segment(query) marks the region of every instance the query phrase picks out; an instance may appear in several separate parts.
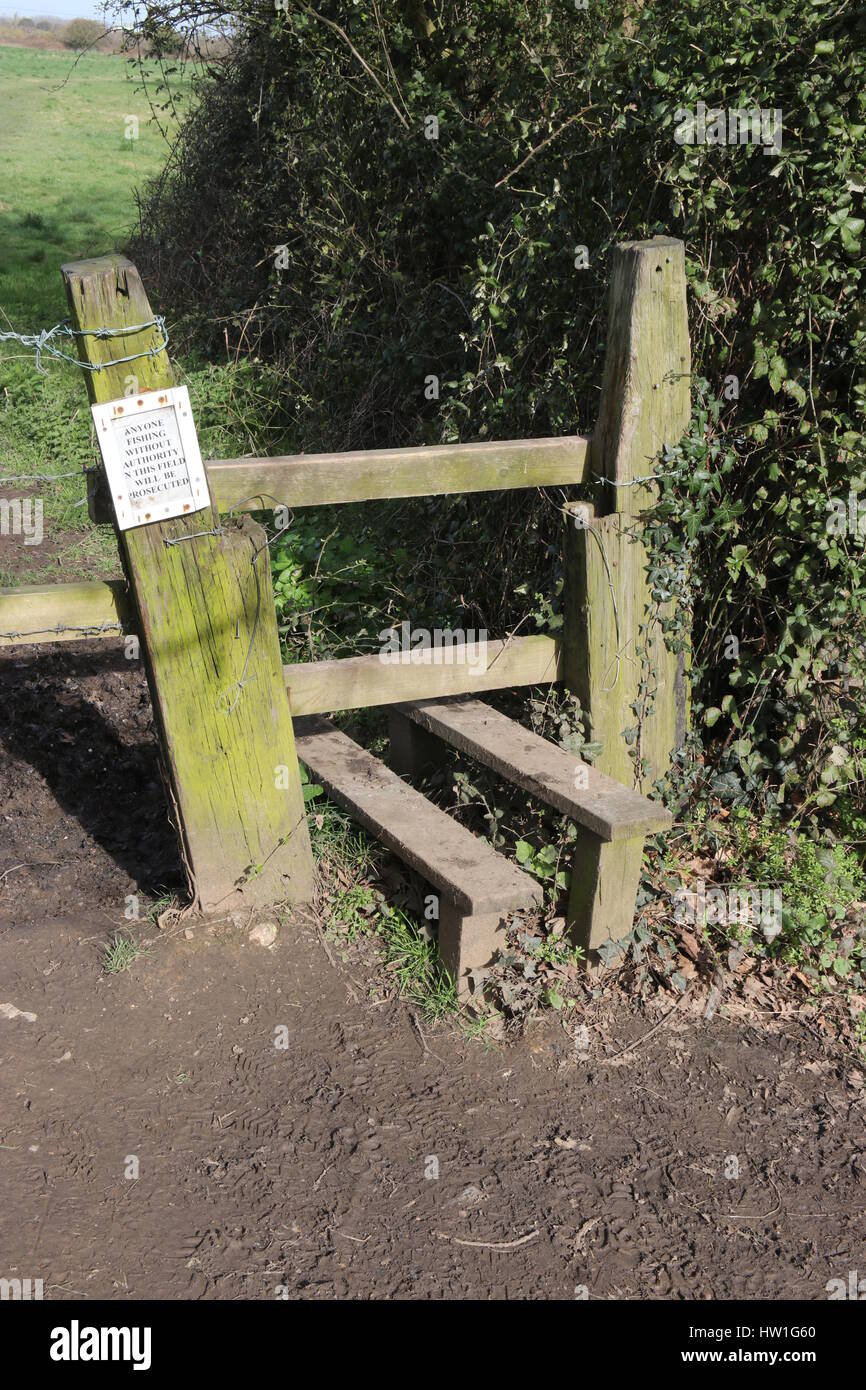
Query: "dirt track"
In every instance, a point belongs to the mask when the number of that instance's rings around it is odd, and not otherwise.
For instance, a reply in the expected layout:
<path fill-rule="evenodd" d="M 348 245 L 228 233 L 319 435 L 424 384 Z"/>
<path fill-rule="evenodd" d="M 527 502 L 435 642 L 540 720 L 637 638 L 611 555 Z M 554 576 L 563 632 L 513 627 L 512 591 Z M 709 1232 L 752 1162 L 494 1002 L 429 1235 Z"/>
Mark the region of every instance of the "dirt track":
<path fill-rule="evenodd" d="M 453 1030 L 416 1030 L 405 1004 L 366 997 L 381 975 L 368 949 L 332 966 L 313 921 L 299 916 L 267 951 L 230 923 L 154 936 L 152 951 L 121 976 L 101 975 L 100 946 L 123 922 L 125 895 L 177 883 L 179 871 L 157 772 L 146 688 L 140 673 L 108 644 L 0 654 L 4 756 L 0 776 L 0 966 L 0 1000 L 37 1016 L 0 1019 L 0 1276 L 43 1278 L 46 1296 L 175 1297 L 401 1297 L 826 1298 L 826 1283 L 866 1264 L 866 1173 L 863 1077 L 851 1058 L 805 1022 L 706 1020 L 698 1002 L 641 1012 L 612 982 L 585 1009 L 590 1048 L 581 1055 L 554 1016 L 516 1045 L 486 1048 Z M 131 1157 L 138 1159 L 138 1179 L 124 1177 Z M 273 1045 L 284 1024 L 289 1047 Z"/>

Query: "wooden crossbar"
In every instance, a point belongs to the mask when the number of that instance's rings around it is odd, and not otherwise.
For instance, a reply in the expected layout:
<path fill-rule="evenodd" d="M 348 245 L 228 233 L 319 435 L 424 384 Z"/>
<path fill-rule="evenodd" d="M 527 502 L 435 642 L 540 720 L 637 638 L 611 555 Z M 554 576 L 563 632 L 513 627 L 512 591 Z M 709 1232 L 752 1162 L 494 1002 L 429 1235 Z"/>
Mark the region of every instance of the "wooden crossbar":
<path fill-rule="evenodd" d="M 481 671 L 459 661 L 435 662 L 436 653 L 431 650 L 414 654 L 424 659 L 405 665 L 383 663 L 379 654 L 285 666 L 283 672 L 292 707 L 297 714 L 327 713 L 458 694 L 554 683 L 561 678 L 561 647 L 553 638 L 541 635 L 486 642 L 486 669 Z"/>
<path fill-rule="evenodd" d="M 219 510 L 269 510 L 283 504 L 294 508 L 327 504 L 549 486 L 568 486 L 588 482 L 589 437 L 576 435 L 564 437 L 293 456 L 210 461 L 206 468 Z"/>
<path fill-rule="evenodd" d="M 496 441 L 318 454 L 212 460 L 205 464 L 211 490 L 219 511 L 270 511 L 282 506 L 296 508 L 367 501 L 543 487 L 566 487 L 590 483 L 590 436 L 574 435 L 539 439 Z M 88 482 L 91 520 L 105 524 L 113 521 L 113 512 L 100 474 L 92 475 Z"/>
<path fill-rule="evenodd" d="M 32 585 L 0 589 L 0 647 L 95 638 L 116 638 L 131 627 L 131 608 L 125 580 L 113 580 L 40 586 Z"/>
<path fill-rule="evenodd" d="M 487 641 L 482 648 L 419 649 L 406 664 L 383 661 L 378 653 L 349 658 L 283 665 L 283 678 L 295 714 L 308 715 L 516 687 L 553 684 L 562 678 L 562 649 L 560 643 L 547 635 L 537 635 Z M 0 589 L 0 647 L 88 639 L 114 638 L 136 629 L 124 581 L 95 581 L 82 583 Z"/>

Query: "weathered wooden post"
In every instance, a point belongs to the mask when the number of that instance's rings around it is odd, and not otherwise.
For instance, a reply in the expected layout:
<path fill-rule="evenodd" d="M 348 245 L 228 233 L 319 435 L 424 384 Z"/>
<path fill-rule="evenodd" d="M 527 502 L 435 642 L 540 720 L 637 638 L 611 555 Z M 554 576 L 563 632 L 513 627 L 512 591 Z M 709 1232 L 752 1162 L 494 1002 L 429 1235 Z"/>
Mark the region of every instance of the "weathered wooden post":
<path fill-rule="evenodd" d="M 598 423 L 592 437 L 590 467 L 598 481 L 597 510 L 580 503 L 567 508 L 564 547 L 565 573 L 564 678 L 588 717 L 590 738 L 604 745 L 596 766 L 611 778 L 645 792 L 668 770 L 671 754 L 686 735 L 685 657 L 669 652 L 660 627 L 667 610 L 654 611 L 648 584 L 640 512 L 654 502 L 654 487 L 638 481 L 651 475 L 663 446 L 678 444 L 689 422 L 691 369 L 683 242 L 660 236 L 650 241 L 623 243 L 613 250 L 607 350 Z M 580 840 L 572 880 L 569 918 L 592 922 L 590 948 L 628 931 L 641 867 L 641 846 L 632 841 L 607 844 L 584 837 Z M 644 759 L 650 764 L 647 774 L 639 774 Z"/>
<path fill-rule="evenodd" d="M 313 862 L 280 655 L 265 532 L 249 518 L 221 522 L 209 487 L 209 503 L 200 511 L 118 531 L 119 546 L 135 608 L 168 786 L 193 902 L 206 912 L 308 899 L 313 888 Z M 64 265 L 62 271 L 82 362 L 100 368 L 84 372 L 92 404 L 128 399 L 136 405 L 143 394 L 172 387 L 172 370 L 136 267 L 122 256 L 113 255 Z M 100 329 L 112 329 L 117 336 L 99 337 Z"/>

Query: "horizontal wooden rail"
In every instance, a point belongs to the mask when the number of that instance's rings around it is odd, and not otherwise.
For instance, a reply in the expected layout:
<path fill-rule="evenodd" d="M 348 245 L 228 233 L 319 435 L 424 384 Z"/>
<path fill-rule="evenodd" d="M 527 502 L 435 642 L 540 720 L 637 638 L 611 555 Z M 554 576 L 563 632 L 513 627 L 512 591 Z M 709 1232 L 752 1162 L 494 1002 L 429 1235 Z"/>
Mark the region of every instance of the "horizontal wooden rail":
<path fill-rule="evenodd" d="M 117 637 L 130 625 L 131 609 L 124 580 L 0 588 L 0 647 L 99 637 Z"/>
<path fill-rule="evenodd" d="M 562 655 L 559 642 L 545 634 L 489 641 L 482 647 L 432 649 L 413 651 L 411 662 L 383 661 L 378 653 L 351 658 L 285 665 L 283 672 L 294 715 L 316 714 L 521 686 L 550 684 L 562 679 Z M 124 580 L 0 589 L 0 647 L 50 642 L 119 637 L 123 631 L 136 629 Z"/>
<path fill-rule="evenodd" d="M 318 714 L 446 696 L 523 686 L 549 684 L 560 680 L 560 645 L 554 638 L 541 635 L 486 642 L 485 670 L 460 661 L 461 648 L 451 649 L 457 656 L 445 661 L 448 649 L 419 651 L 411 664 L 401 665 L 383 661 L 378 653 L 345 659 L 286 665 L 283 672 L 294 715 Z M 471 648 L 461 654 L 474 654 Z"/>
<path fill-rule="evenodd" d="M 443 494 L 580 484 L 589 481 L 589 437 L 577 435 L 552 438 L 277 457 L 210 461 L 206 466 L 211 486 L 221 513 L 232 509 L 270 510 L 281 504 L 297 507 Z"/>

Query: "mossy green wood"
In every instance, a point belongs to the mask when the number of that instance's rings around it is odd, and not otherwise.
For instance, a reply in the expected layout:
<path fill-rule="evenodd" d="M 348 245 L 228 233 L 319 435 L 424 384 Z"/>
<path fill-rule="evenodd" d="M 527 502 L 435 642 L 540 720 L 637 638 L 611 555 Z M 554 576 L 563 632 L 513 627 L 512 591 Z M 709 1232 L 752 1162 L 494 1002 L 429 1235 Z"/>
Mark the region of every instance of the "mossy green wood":
<path fill-rule="evenodd" d="M 119 532 L 119 544 L 136 611 L 167 778 L 193 901 L 205 911 L 305 900 L 313 889 L 313 866 L 289 706 L 284 687 L 267 553 L 253 566 L 253 557 L 266 535 L 250 518 L 225 524 L 224 534 L 165 544 L 220 525 L 212 499 L 208 507 L 194 514 Z M 73 324 L 77 329 L 141 325 L 153 316 L 136 267 L 122 256 L 108 256 L 62 267 Z M 152 328 L 108 339 L 78 338 L 80 359 L 103 365 L 101 371 L 84 373 L 92 403 L 171 386 L 173 378 L 168 356 L 163 350 L 124 364 L 115 360 L 159 346 L 160 335 Z M 236 689 L 249 651 L 244 688 Z"/>
<path fill-rule="evenodd" d="M 537 635 L 485 641 L 486 669 L 480 670 L 458 659 L 433 662 L 438 655 L 459 654 L 459 649 L 442 649 L 441 654 L 430 648 L 411 653 L 423 659 L 406 665 L 383 662 L 379 653 L 363 656 L 284 666 L 284 677 L 295 714 L 327 713 L 367 707 L 529 685 L 549 685 L 561 680 L 561 644 L 547 635 Z"/>
<path fill-rule="evenodd" d="M 647 559 L 639 513 L 654 501 L 655 487 L 635 481 L 649 476 L 665 444 L 677 445 L 688 425 L 690 357 L 683 243 L 664 236 L 645 242 L 624 243 L 613 250 L 607 349 L 599 419 L 590 444 L 593 474 L 605 480 L 598 489 L 599 515 L 583 527 L 567 511 L 565 533 L 565 576 L 564 676 L 588 715 L 592 738 L 604 744 L 597 766 L 608 775 L 646 792 L 668 769 L 672 752 L 683 741 L 687 721 L 685 658 L 668 650 L 660 626 L 670 609 L 654 610 L 646 577 Z M 649 761 L 649 773 L 641 779 L 635 773 L 636 756 Z M 630 746 L 623 735 L 628 729 L 637 730 Z"/>
<path fill-rule="evenodd" d="M 655 488 L 635 481 L 651 475 L 662 446 L 678 444 L 689 421 L 691 360 L 687 315 L 684 243 L 661 235 L 648 241 L 620 243 L 612 251 L 607 345 L 598 422 L 590 440 L 590 465 L 593 475 L 610 481 L 599 501 L 599 514 L 618 512 L 636 516 L 655 501 Z"/>
<path fill-rule="evenodd" d="M 648 795 L 657 779 L 667 773 L 672 753 L 685 738 L 687 709 L 684 655 L 669 652 L 660 623 L 668 608 L 655 611 L 645 574 L 646 554 L 642 543 L 634 536 L 634 520 L 620 514 L 594 518 L 585 526 L 576 527 L 567 511 L 564 541 L 568 622 L 563 635 L 563 667 L 566 686 L 577 696 L 588 720 L 587 738 L 603 745 L 595 764 L 601 773 Z M 646 770 L 642 778 L 636 775 L 638 760 Z"/>
<path fill-rule="evenodd" d="M 579 436 L 359 451 L 344 453 L 210 461 L 208 469 L 212 491 L 221 511 L 245 506 L 247 510 L 268 510 L 282 504 L 295 507 L 370 500 L 550 486 L 568 486 L 588 482 L 589 439 Z"/>
<path fill-rule="evenodd" d="M 125 581 L 110 581 L 24 586 L 0 589 L 0 647 L 16 645 L 75 640 L 92 637 L 120 640 L 123 632 L 130 626 L 130 608 Z"/>
<path fill-rule="evenodd" d="M 666 611 L 655 612 L 646 578 L 647 556 L 639 513 L 654 502 L 655 487 L 640 481 L 650 475 L 664 444 L 677 445 L 688 425 L 690 360 L 683 243 L 659 236 L 648 242 L 623 243 L 612 252 L 608 340 L 598 424 L 591 437 L 590 456 L 598 513 L 580 504 L 565 509 L 563 669 L 565 683 L 578 697 L 587 717 L 589 738 L 602 744 L 598 770 L 645 793 L 668 769 L 672 752 L 684 739 L 687 714 L 683 656 L 668 651 L 660 626 Z M 568 917 L 573 938 L 590 952 L 627 934 L 632 925 L 643 847 L 640 839 L 607 844 L 583 830 L 579 836 L 572 873 Z M 644 777 L 636 771 L 646 759 L 649 771 Z"/>

